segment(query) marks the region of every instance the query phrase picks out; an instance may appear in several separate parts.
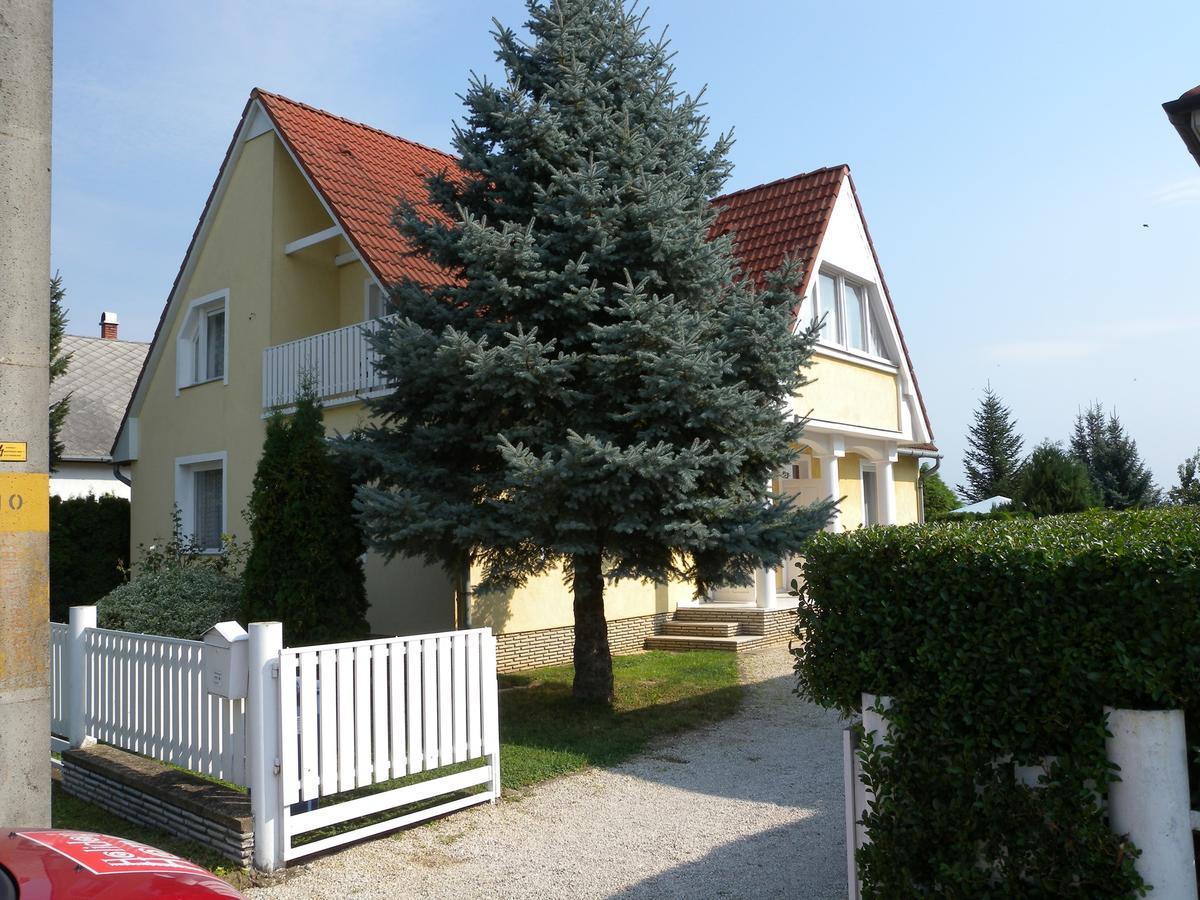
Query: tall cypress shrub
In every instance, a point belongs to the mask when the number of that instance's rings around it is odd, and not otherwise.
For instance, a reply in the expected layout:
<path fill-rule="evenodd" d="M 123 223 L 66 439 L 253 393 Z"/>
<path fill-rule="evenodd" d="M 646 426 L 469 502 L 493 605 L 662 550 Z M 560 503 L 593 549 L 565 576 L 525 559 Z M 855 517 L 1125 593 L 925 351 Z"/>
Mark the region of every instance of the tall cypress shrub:
<path fill-rule="evenodd" d="M 495 31 L 504 84 L 473 80 L 465 94 L 466 118 L 454 135 L 461 169 L 430 179 L 428 196 L 400 206 L 395 221 L 416 252 L 455 277 L 449 284 L 402 283 L 391 294 L 399 319 L 381 328 L 374 343 L 393 393 L 372 403 L 378 422 L 350 447 L 360 465 L 359 509 L 373 543 L 387 552 L 421 556 L 460 576 L 475 561 L 483 566 L 482 590 L 517 585 L 560 564 L 573 591 L 575 697 L 607 702 L 614 688 L 604 606 L 605 584 L 616 578 L 691 581 L 699 592 L 721 583 L 748 583 L 756 566 L 775 567 L 828 519 L 829 506 L 801 508 L 767 493 L 772 472 L 792 456 L 802 426 L 785 411 L 802 384 L 815 333 L 791 334 L 798 272 L 789 266 L 760 289 L 740 278 L 729 235 L 710 241 L 714 198 L 730 173 L 726 136 L 708 145 L 699 99 L 679 94 L 666 42 L 649 39 L 642 17 L 619 0 L 529 0 L 528 42 L 503 25 Z"/>
<path fill-rule="evenodd" d="M 357 638 L 367 632 L 365 614 L 367 606 L 362 559 L 366 547 L 352 510 L 353 489 L 347 469 L 332 455 L 325 436 L 321 410 L 311 386 L 305 388 L 290 416 L 277 411 L 268 422 L 262 455 L 256 472 L 247 515 L 253 541 L 244 572 L 244 610 L 247 621 L 279 620 L 283 623 L 285 640 L 292 645 Z"/>

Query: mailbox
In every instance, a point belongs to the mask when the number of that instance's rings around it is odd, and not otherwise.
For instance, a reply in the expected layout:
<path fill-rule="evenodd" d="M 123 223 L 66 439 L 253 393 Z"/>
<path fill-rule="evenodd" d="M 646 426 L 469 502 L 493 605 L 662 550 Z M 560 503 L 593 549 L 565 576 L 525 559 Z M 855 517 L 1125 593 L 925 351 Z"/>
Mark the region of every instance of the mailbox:
<path fill-rule="evenodd" d="M 203 657 L 205 690 L 209 693 L 229 699 L 245 698 L 248 687 L 248 634 L 236 621 L 227 621 L 216 624 L 203 635 L 204 646 Z"/>

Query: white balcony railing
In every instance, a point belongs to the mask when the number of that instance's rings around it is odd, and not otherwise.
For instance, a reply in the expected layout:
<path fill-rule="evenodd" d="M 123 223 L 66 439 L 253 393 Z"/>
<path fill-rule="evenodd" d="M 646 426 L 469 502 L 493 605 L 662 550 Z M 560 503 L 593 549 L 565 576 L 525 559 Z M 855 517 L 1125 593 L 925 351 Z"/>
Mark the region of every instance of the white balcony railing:
<path fill-rule="evenodd" d="M 266 348 L 263 353 L 263 409 L 292 404 L 298 396 L 305 378 L 312 378 L 319 399 L 326 401 L 338 399 L 350 399 L 384 391 L 388 385 L 373 367 L 376 355 L 369 346 L 367 334 L 378 327 L 378 320 L 372 320 Z"/>

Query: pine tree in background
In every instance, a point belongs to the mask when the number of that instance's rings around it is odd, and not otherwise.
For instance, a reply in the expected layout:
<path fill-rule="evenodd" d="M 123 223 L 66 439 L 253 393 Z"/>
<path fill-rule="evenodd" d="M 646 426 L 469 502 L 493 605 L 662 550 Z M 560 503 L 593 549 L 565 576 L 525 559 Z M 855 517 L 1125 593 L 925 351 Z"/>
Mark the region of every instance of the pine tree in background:
<path fill-rule="evenodd" d="M 928 522 L 939 516 L 952 511 L 960 507 L 962 503 L 937 472 L 927 471 L 922 480 L 923 488 L 924 520 Z"/>
<path fill-rule="evenodd" d="M 761 290 L 738 279 L 730 237 L 707 240 L 715 214 L 710 202 L 730 174 L 727 137 L 705 147 L 707 123 L 696 99 L 678 94 L 666 43 L 648 40 L 642 19 L 617 0 L 530 1 L 529 43 L 501 25 L 495 32 L 505 85 L 473 79 L 465 96 L 466 117 L 454 140 L 463 171 L 431 179 L 428 203 L 401 205 L 396 224 L 422 255 L 459 277 L 450 285 L 401 284 L 391 293 L 399 321 L 382 327 L 375 341 L 382 372 L 397 390 L 371 404 L 380 422 L 344 446 L 359 464 L 359 510 L 373 544 L 384 551 L 424 557 L 460 576 L 478 562 L 485 576 L 479 590 L 512 587 L 561 565 L 573 592 L 575 697 L 609 702 L 613 687 L 604 605 L 605 583 L 616 578 L 689 581 L 702 591 L 720 583 L 749 583 L 756 566 L 777 566 L 828 520 L 829 504 L 804 509 L 767 494 L 771 473 L 792 456 L 802 425 L 786 415 L 787 401 L 802 385 L 815 333 L 790 334 L 799 272 L 789 265 Z"/>
<path fill-rule="evenodd" d="M 367 607 L 362 560 L 365 544 L 353 512 L 353 488 L 348 472 L 333 456 L 326 440 L 320 406 L 311 385 L 306 386 L 290 417 L 277 412 L 268 421 L 262 455 L 257 468 L 247 514 L 253 543 L 244 569 L 244 614 L 247 621 L 282 621 L 286 640 L 290 645 L 360 638 L 367 630 L 365 615 Z"/>
<path fill-rule="evenodd" d="M 1099 500 L 1085 466 L 1055 443 L 1046 441 L 1037 446 L 1023 466 L 1016 482 L 1015 499 L 1028 511 L 1036 516 L 1043 516 L 1079 512 L 1099 505 Z"/>
<path fill-rule="evenodd" d="M 988 385 L 974 417 L 974 421 L 968 432 L 968 449 L 965 455 L 964 467 L 967 484 L 958 486 L 958 492 L 969 504 L 995 496 L 1012 496 L 1015 478 L 1020 467 L 1023 442 L 1009 409 Z"/>
<path fill-rule="evenodd" d="M 1071 454 L 1085 466 L 1105 508 L 1118 509 L 1153 506 L 1161 503 L 1161 493 L 1155 485 L 1151 474 L 1140 458 L 1135 441 L 1128 435 L 1115 413 L 1106 416 L 1100 404 L 1096 403 L 1077 415 L 1070 445 Z"/>
<path fill-rule="evenodd" d="M 1200 449 L 1194 454 L 1177 467 L 1179 484 L 1169 490 L 1169 502 L 1181 505 L 1200 505 Z"/>
<path fill-rule="evenodd" d="M 49 376 L 51 384 L 67 370 L 70 360 L 70 354 L 63 355 L 61 347 L 67 323 L 67 314 L 65 306 L 65 295 L 60 274 L 56 273 L 50 281 L 50 305 Z M 55 472 L 65 445 L 57 437 L 69 411 L 70 399 L 69 394 L 50 404 L 49 411 L 49 470 Z"/>

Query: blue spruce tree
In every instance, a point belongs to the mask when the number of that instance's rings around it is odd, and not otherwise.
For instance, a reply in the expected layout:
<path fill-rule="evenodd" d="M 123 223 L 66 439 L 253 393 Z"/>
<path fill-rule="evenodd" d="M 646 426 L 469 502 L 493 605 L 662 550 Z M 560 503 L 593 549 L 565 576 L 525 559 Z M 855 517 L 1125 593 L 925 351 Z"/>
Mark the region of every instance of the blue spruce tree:
<path fill-rule="evenodd" d="M 604 607 L 605 582 L 618 578 L 690 581 L 700 593 L 720 584 L 749 583 L 757 566 L 777 566 L 827 521 L 832 506 L 801 507 L 769 493 L 770 475 L 792 455 L 803 424 L 787 414 L 788 399 L 802 386 L 816 331 L 792 332 L 799 272 L 789 264 L 759 287 L 740 277 L 729 236 L 708 240 L 715 213 L 710 203 L 730 173 L 728 136 L 708 142 L 699 98 L 679 94 L 666 42 L 648 38 L 643 19 L 618 0 L 529 0 L 529 42 L 497 23 L 497 55 L 508 75 L 504 85 L 472 78 L 454 141 L 462 166 L 429 179 L 429 196 L 401 202 L 394 223 L 420 254 L 452 275 L 441 284 L 401 282 L 390 293 L 396 317 L 373 338 L 381 369 L 396 391 L 372 402 L 376 422 L 343 444 L 359 465 L 358 509 L 375 548 L 440 563 L 457 578 L 461 605 L 471 565 L 483 568 L 478 590 L 512 587 L 560 565 L 574 595 L 576 698 L 609 702 L 614 689 Z"/>

